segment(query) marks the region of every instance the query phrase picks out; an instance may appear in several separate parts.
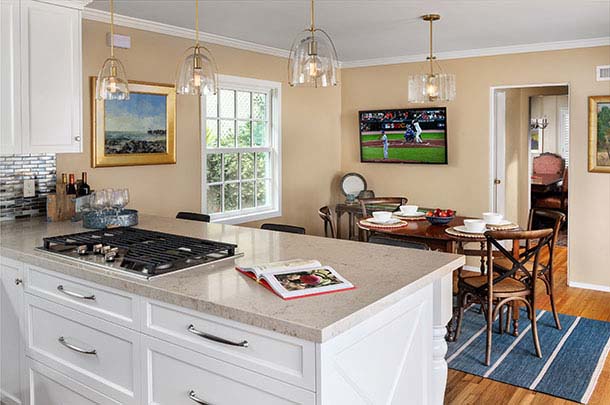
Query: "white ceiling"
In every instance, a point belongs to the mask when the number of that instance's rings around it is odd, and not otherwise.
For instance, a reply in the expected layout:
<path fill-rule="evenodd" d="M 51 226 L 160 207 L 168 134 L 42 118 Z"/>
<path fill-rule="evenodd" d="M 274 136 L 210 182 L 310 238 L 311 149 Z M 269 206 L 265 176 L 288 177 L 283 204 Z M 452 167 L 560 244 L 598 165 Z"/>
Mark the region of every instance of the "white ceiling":
<path fill-rule="evenodd" d="M 411 56 L 425 54 L 428 49 L 428 26 L 417 17 L 433 11 L 442 15 L 441 21 L 435 23 L 435 52 L 454 52 L 555 42 L 606 38 L 610 43 L 610 0 L 346 0 L 316 0 L 316 25 L 326 30 L 334 41 L 341 62 L 350 62 Z M 202 31 L 234 39 L 286 50 L 290 48 L 292 40 L 298 31 L 307 27 L 309 16 L 309 0 L 200 0 L 200 22 Z M 117 14 L 190 29 L 194 28 L 194 0 L 115 0 L 115 10 Z M 95 0 L 87 7 L 108 11 L 109 0 Z"/>

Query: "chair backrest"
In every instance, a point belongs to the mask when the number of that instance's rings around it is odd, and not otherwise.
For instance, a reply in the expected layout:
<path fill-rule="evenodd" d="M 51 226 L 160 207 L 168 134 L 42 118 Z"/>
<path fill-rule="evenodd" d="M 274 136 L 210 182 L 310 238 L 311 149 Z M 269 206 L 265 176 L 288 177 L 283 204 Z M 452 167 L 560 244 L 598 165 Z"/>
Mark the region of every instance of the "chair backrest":
<path fill-rule="evenodd" d="M 568 172 L 567 167 L 564 171 L 562 183 L 562 192 L 567 198 L 568 186 L 568 176 L 569 170 Z"/>
<path fill-rule="evenodd" d="M 546 266 L 552 266 L 554 249 L 561 227 L 566 219 L 566 215 L 558 211 L 536 208 L 532 208 L 529 213 L 528 226 L 528 230 L 537 230 L 549 228 L 553 229 L 553 235 L 548 244 L 542 248 L 548 250 L 548 262 L 545 263 Z M 526 241 L 526 251 L 530 246 L 530 241 Z"/>
<path fill-rule="evenodd" d="M 176 216 L 177 219 L 181 219 L 205 222 L 209 223 L 210 221 L 210 216 L 206 214 L 197 213 L 189 212 L 179 212 Z"/>
<path fill-rule="evenodd" d="M 531 291 L 535 291 L 540 252 L 543 247 L 549 244 L 553 236 L 553 229 L 547 227 L 546 229 L 521 231 L 488 231 L 484 233 L 487 241 L 487 285 L 490 295 L 493 289 L 493 285 L 507 278 L 512 277 L 518 272 L 525 273 L 525 278 L 522 279 L 529 285 Z M 501 242 L 506 240 L 519 241 L 526 240 L 526 245 L 531 246 L 520 254 L 518 259 L 514 257 L 512 252 L 508 251 Z M 507 271 L 504 267 L 500 268 L 498 272 L 495 272 L 494 261 L 494 247 L 505 258 L 512 262 L 511 269 Z M 532 263 L 531 267 L 526 265 Z"/>
<path fill-rule="evenodd" d="M 423 243 L 408 241 L 404 240 L 385 237 L 377 235 L 371 235 L 368 240 L 369 243 L 400 247 L 407 248 L 423 250 L 430 250 L 429 246 Z"/>
<path fill-rule="evenodd" d="M 360 199 L 361 211 L 361 215 L 364 217 L 368 216 L 372 211 L 395 211 L 402 205 L 407 204 L 408 200 L 406 197 L 377 197 L 375 198 L 370 198 Z"/>
<path fill-rule="evenodd" d="M 565 160 L 559 155 L 549 152 L 545 152 L 538 156 L 533 159 L 533 174 L 561 174 L 563 175 L 565 167 Z"/>
<path fill-rule="evenodd" d="M 300 227 L 296 226 L 280 224 L 265 223 L 261 227 L 261 229 L 274 231 L 290 233 L 299 234 L 305 234 L 305 228 Z"/>
<path fill-rule="evenodd" d="M 331 238 L 335 238 L 336 236 L 334 221 L 332 211 L 328 206 L 324 206 L 319 209 L 318 213 L 320 217 L 324 222 L 324 228 L 325 236 L 329 238 L 329 233 Z"/>

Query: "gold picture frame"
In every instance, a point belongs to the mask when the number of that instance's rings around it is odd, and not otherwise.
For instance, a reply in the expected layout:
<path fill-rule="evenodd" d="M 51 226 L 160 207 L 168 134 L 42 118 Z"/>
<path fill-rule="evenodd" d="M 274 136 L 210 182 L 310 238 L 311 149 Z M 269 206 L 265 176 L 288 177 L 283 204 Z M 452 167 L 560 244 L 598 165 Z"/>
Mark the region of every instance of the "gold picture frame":
<path fill-rule="evenodd" d="M 174 85 L 129 81 L 130 100 L 116 101 L 97 100 L 95 96 L 97 77 L 90 77 L 90 83 L 92 127 L 91 142 L 91 167 L 107 167 L 149 165 L 176 164 L 176 94 Z M 112 126 L 112 130 L 106 131 L 106 125 Z M 105 103 L 113 103 L 110 107 Z"/>
<path fill-rule="evenodd" d="M 589 172 L 610 173 L 610 96 L 589 96 L 589 124 L 588 135 L 589 139 L 588 158 L 588 166 Z"/>

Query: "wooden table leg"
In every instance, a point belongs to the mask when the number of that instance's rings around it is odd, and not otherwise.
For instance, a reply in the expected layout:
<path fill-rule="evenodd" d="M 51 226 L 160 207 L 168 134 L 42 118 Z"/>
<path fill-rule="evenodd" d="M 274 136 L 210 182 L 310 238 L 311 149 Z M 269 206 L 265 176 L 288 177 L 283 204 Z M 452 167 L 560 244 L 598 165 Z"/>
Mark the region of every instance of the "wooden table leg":
<path fill-rule="evenodd" d="M 354 214 L 350 212 L 348 214 L 348 240 L 352 240 L 354 235 Z"/>
<path fill-rule="evenodd" d="M 486 274 L 485 269 L 485 263 L 486 265 L 485 256 L 485 248 L 486 242 L 482 241 L 480 243 L 480 269 L 481 275 L 485 275 Z"/>
<path fill-rule="evenodd" d="M 341 220 L 343 213 L 343 211 L 336 211 L 336 224 L 337 238 L 340 239 L 342 238 L 342 231 Z"/>

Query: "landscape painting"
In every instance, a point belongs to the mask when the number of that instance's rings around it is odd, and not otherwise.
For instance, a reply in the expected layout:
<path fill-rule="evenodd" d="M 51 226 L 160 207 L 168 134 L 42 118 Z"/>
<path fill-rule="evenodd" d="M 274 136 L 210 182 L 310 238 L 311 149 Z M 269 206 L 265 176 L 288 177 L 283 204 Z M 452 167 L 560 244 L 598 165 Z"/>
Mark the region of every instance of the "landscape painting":
<path fill-rule="evenodd" d="M 610 96 L 593 96 L 589 98 L 589 171 L 594 172 L 601 172 L 610 173 Z"/>
<path fill-rule="evenodd" d="M 175 163 L 175 91 L 173 86 L 135 82 L 129 82 L 130 96 L 128 100 L 96 100 L 92 94 L 92 102 L 94 114 L 92 152 L 92 167 L 161 164 Z M 92 89 L 94 89 L 96 79 L 92 77 Z"/>

